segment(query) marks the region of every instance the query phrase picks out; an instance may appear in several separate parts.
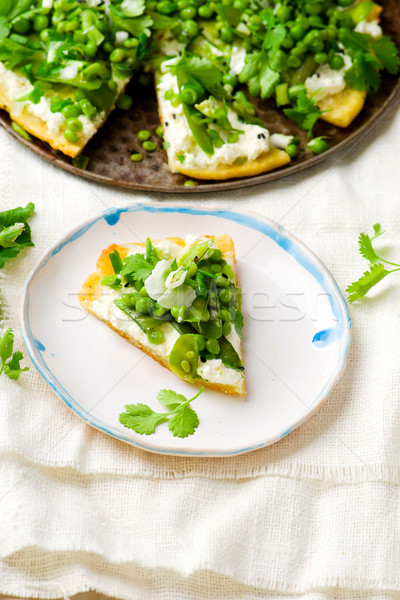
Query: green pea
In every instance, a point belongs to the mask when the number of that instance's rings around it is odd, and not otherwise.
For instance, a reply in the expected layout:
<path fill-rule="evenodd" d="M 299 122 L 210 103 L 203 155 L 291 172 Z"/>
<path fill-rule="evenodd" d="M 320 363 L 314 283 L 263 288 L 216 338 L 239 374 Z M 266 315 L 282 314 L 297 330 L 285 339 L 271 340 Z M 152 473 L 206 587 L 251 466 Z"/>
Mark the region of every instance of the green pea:
<path fill-rule="evenodd" d="M 33 28 L 36 32 L 40 33 L 44 29 L 48 28 L 49 24 L 49 20 L 47 16 L 43 15 L 36 15 L 33 20 Z"/>
<path fill-rule="evenodd" d="M 122 294 L 120 298 L 120 299 L 124 304 L 125 306 L 130 307 L 135 307 L 136 303 L 136 299 L 133 294 Z"/>
<path fill-rule="evenodd" d="M 301 39 L 305 36 L 306 32 L 305 28 L 299 23 L 295 23 L 290 29 L 290 34 L 293 39 L 297 41 Z"/>
<path fill-rule="evenodd" d="M 351 16 L 351 15 L 345 13 L 341 13 L 340 18 L 340 25 L 343 27 L 347 27 L 351 28 L 353 25 L 353 20 Z"/>
<path fill-rule="evenodd" d="M 290 35 L 286 35 L 286 36 L 283 40 L 281 46 L 286 49 L 290 49 L 294 46 L 294 42 L 295 43 L 293 39 Z"/>
<path fill-rule="evenodd" d="M 82 111 L 85 116 L 92 120 L 96 114 L 96 109 L 91 103 L 89 100 L 84 99 L 79 101 L 79 107 Z"/>
<path fill-rule="evenodd" d="M 222 303 L 227 304 L 229 303 L 231 296 L 230 290 L 228 289 L 222 289 L 219 293 L 219 297 Z"/>
<path fill-rule="evenodd" d="M 131 49 L 137 47 L 139 42 L 138 43 L 138 39 L 134 37 L 132 37 L 127 39 L 123 42 L 123 46 L 126 48 Z"/>
<path fill-rule="evenodd" d="M 74 104 L 70 104 L 66 106 L 60 110 L 66 119 L 75 118 L 79 116 L 79 108 Z"/>
<path fill-rule="evenodd" d="M 229 311 L 225 309 L 222 309 L 220 312 L 221 317 L 223 321 L 227 322 L 231 320 Z"/>
<path fill-rule="evenodd" d="M 131 155 L 130 158 L 133 162 L 141 162 L 143 159 L 143 155 L 139 153 L 135 153 Z"/>
<path fill-rule="evenodd" d="M 210 272 L 215 274 L 217 273 L 221 273 L 222 271 L 222 267 L 221 265 L 216 263 L 217 264 L 212 264 L 209 269 Z"/>
<path fill-rule="evenodd" d="M 137 135 L 137 137 L 140 141 L 144 141 L 148 140 L 151 136 L 151 132 L 147 130 L 140 130 Z"/>
<path fill-rule="evenodd" d="M 152 76 L 146 73 L 142 73 L 139 77 L 138 80 L 139 84 L 144 87 L 150 85 L 152 82 Z"/>
<path fill-rule="evenodd" d="M 234 37 L 234 35 L 232 29 L 228 25 L 224 25 L 221 29 L 220 34 L 221 40 L 226 43 L 229 43 L 233 41 Z"/>
<path fill-rule="evenodd" d="M 286 153 L 292 158 L 296 158 L 298 155 L 299 154 L 297 145 L 293 143 L 290 143 L 286 148 Z"/>
<path fill-rule="evenodd" d="M 176 11 L 178 7 L 176 3 L 172 2 L 169 0 L 161 0 L 161 1 L 157 3 L 157 11 L 162 14 L 170 14 Z"/>
<path fill-rule="evenodd" d="M 187 20 L 192 19 L 196 16 L 196 9 L 192 6 L 188 6 L 180 11 L 180 15 L 183 20 Z"/>
<path fill-rule="evenodd" d="M 305 43 L 301 41 L 299 41 L 296 45 L 291 51 L 291 55 L 300 57 L 304 55 L 306 53 L 307 49 L 307 47 Z"/>
<path fill-rule="evenodd" d="M 337 70 L 341 69 L 344 65 L 344 60 L 342 56 L 337 54 L 335 54 L 332 58 L 329 64 L 329 65 L 333 70 Z"/>
<path fill-rule="evenodd" d="M 313 15 L 319 15 L 321 12 L 322 8 L 321 4 L 320 4 L 316 2 L 306 2 L 305 6 L 305 10 L 308 14 Z"/>
<path fill-rule="evenodd" d="M 186 20 L 182 29 L 182 33 L 189 38 L 196 36 L 199 30 L 199 26 L 198 26 L 197 22 L 191 19 L 187 19 L 189 20 Z"/>
<path fill-rule="evenodd" d="M 204 4 L 198 8 L 198 12 L 199 16 L 203 19 L 209 19 L 213 16 L 214 12 L 214 11 L 210 4 Z"/>
<path fill-rule="evenodd" d="M 46 30 L 41 31 L 39 36 L 42 42 L 46 43 L 50 40 L 51 34 L 50 30 L 48 29 L 44 29 Z"/>
<path fill-rule="evenodd" d="M 133 104 L 133 100 L 129 95 L 123 94 L 118 98 L 117 103 L 117 107 L 122 110 L 127 111 L 131 109 Z"/>
<path fill-rule="evenodd" d="M 326 39 L 331 41 L 335 39 L 337 36 L 338 31 L 335 25 L 328 25 L 328 26 L 325 30 Z"/>
<path fill-rule="evenodd" d="M 166 313 L 166 309 L 165 308 L 161 306 L 156 302 L 154 306 L 153 313 L 154 316 L 162 316 Z"/>
<path fill-rule="evenodd" d="M 339 41 L 341 41 L 347 36 L 351 34 L 351 31 L 349 27 L 340 27 L 338 31 L 338 35 Z"/>
<path fill-rule="evenodd" d="M 216 279 L 216 283 L 218 287 L 224 288 L 228 288 L 229 286 L 229 279 L 225 276 L 221 274 Z"/>
<path fill-rule="evenodd" d="M 21 17 L 18 21 L 14 23 L 13 28 L 16 33 L 21 34 L 25 34 L 29 32 L 31 27 L 31 25 L 30 21 L 25 18 Z"/>
<path fill-rule="evenodd" d="M 233 8 L 236 10 L 240 11 L 244 11 L 246 9 L 248 2 L 247 4 L 247 0 L 234 0 L 233 3 Z"/>
<path fill-rule="evenodd" d="M 185 187 L 194 187 L 198 185 L 199 184 L 195 181 L 191 180 L 186 180 L 184 184 Z"/>
<path fill-rule="evenodd" d="M 65 32 L 70 33 L 71 33 L 79 29 L 80 24 L 79 23 L 77 20 L 70 20 L 72 21 L 68 21 L 65 25 Z"/>
<path fill-rule="evenodd" d="M 217 249 L 215 249 L 213 253 L 209 259 L 211 263 L 217 263 L 221 261 L 223 256 L 221 250 Z"/>
<path fill-rule="evenodd" d="M 164 135 L 163 127 L 161 125 L 157 127 L 155 132 L 157 136 L 161 139 L 163 139 Z"/>
<path fill-rule="evenodd" d="M 219 354 L 220 350 L 220 348 L 219 344 L 217 340 L 206 340 L 206 348 L 210 353 L 215 355 Z"/>
<path fill-rule="evenodd" d="M 108 41 L 103 44 L 104 51 L 105 50 L 108 54 L 112 53 L 115 48 L 113 44 L 110 42 Z"/>
<path fill-rule="evenodd" d="M 183 360 L 181 363 L 181 367 L 186 373 L 190 373 L 191 369 L 190 363 L 186 360 Z"/>
<path fill-rule="evenodd" d="M 153 301 L 148 297 L 141 297 L 137 299 L 136 304 L 136 310 L 141 314 L 146 315 L 144 314 L 149 314 L 151 310 L 153 305 Z"/>
<path fill-rule="evenodd" d="M 199 334 L 196 334 L 194 335 L 198 350 L 200 352 L 204 350 L 206 346 L 206 342 L 205 337 Z"/>
<path fill-rule="evenodd" d="M 314 27 L 323 25 L 323 20 L 320 16 L 316 15 L 311 15 L 308 20 L 309 20 L 309 22 L 310 26 Z"/>
<path fill-rule="evenodd" d="M 307 144 L 306 149 L 317 155 L 319 155 L 330 149 L 329 145 L 323 138 L 319 137 L 313 139 Z"/>
<path fill-rule="evenodd" d="M 125 58 L 125 50 L 121 48 L 116 48 L 111 52 L 110 57 L 111 62 L 119 63 L 120 62 Z"/>
<path fill-rule="evenodd" d="M 310 47 L 314 52 L 319 53 L 323 51 L 324 49 L 324 41 L 323 43 L 322 39 L 316 39 L 311 43 Z"/>
<path fill-rule="evenodd" d="M 196 357 L 196 353 L 194 351 L 190 350 L 186 353 L 186 357 L 191 360 L 192 360 Z"/>
<path fill-rule="evenodd" d="M 276 10 L 276 16 L 281 23 L 285 22 L 289 20 L 291 16 L 291 9 L 288 5 L 280 4 Z"/>
<path fill-rule="evenodd" d="M 198 95 L 196 89 L 190 84 L 184 84 L 180 92 L 180 96 L 182 100 L 185 104 L 192 105 L 196 104 L 198 101 Z"/>
<path fill-rule="evenodd" d="M 145 141 L 142 143 L 143 149 L 149 152 L 152 152 L 156 150 L 157 146 L 154 142 L 150 141 Z"/>
<path fill-rule="evenodd" d="M 309 46 L 313 43 L 315 39 L 320 39 L 321 34 L 319 30 L 315 29 L 310 29 L 312 30 L 308 31 L 304 37 L 303 41 L 305 45 Z"/>
<path fill-rule="evenodd" d="M 97 46 L 96 43 L 90 40 L 85 45 L 85 52 L 89 57 L 93 58 L 96 54 L 97 50 Z"/>
<path fill-rule="evenodd" d="M 187 271 L 189 276 L 190 277 L 194 277 L 196 274 L 198 270 L 198 268 L 196 264 L 194 263 L 192 264 L 191 264 Z"/>
<path fill-rule="evenodd" d="M 287 63 L 290 68 L 299 68 L 301 64 L 301 60 L 300 59 L 298 56 L 291 55 L 288 57 L 288 61 Z"/>
<path fill-rule="evenodd" d="M 71 118 L 66 121 L 66 126 L 69 130 L 77 132 L 82 131 L 83 127 L 82 123 L 79 119 L 75 118 Z"/>
<path fill-rule="evenodd" d="M 64 138 L 69 142 L 73 144 L 74 144 L 79 141 L 79 136 L 76 132 L 68 130 L 67 129 L 64 133 Z"/>
<path fill-rule="evenodd" d="M 144 285 L 140 288 L 139 292 L 142 297 L 148 297 L 148 293 Z"/>
<path fill-rule="evenodd" d="M 177 320 L 179 316 L 179 312 L 180 308 L 179 306 L 173 306 L 170 310 L 172 317 L 176 320 Z"/>
<path fill-rule="evenodd" d="M 316 63 L 319 64 L 324 64 L 327 62 L 328 58 L 327 53 L 325 52 L 318 52 L 320 53 L 316 53 L 314 57 Z"/>
<path fill-rule="evenodd" d="M 225 322 L 223 325 L 223 334 L 225 337 L 229 335 L 231 332 L 232 328 L 232 324 L 229 322 Z"/>
<path fill-rule="evenodd" d="M 149 341 L 153 344 L 158 345 L 164 342 L 165 338 L 162 332 L 156 329 L 152 330 L 150 330 L 147 334 Z"/>

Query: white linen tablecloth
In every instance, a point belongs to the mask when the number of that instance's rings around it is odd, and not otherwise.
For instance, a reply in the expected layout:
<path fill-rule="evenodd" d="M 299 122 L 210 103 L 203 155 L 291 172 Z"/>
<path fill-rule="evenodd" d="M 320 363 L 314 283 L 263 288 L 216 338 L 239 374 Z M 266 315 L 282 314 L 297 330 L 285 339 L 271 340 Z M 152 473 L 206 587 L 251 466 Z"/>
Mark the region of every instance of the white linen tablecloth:
<path fill-rule="evenodd" d="M 87 427 L 62 402 L 33 368 L 16 383 L 0 377 L 0 594 L 45 598 L 67 597 L 91 589 L 119 598 L 147 600 L 202 599 L 371 600 L 400 598 L 400 274 L 392 274 L 361 303 L 350 306 L 354 335 L 345 372 L 331 397 L 309 421 L 275 445 L 249 454 L 225 459 L 197 459 L 157 456 L 137 450 Z M 9 325 L 14 328 L 17 348 L 22 348 L 18 322 L 20 300 L 25 279 L 46 248 L 71 228 L 108 207 L 147 200 L 198 203 L 256 211 L 280 222 L 313 249 L 330 269 L 342 290 L 368 266 L 358 253 L 357 236 L 379 220 L 386 232 L 378 244 L 400 260 L 400 113 L 393 110 L 353 146 L 311 170 L 267 185 L 215 195 L 176 196 L 116 190 L 80 180 L 43 162 L 0 129 L 0 210 L 34 201 L 37 209 L 31 223 L 35 247 L 24 251 L 0 271 L 2 331 Z"/>

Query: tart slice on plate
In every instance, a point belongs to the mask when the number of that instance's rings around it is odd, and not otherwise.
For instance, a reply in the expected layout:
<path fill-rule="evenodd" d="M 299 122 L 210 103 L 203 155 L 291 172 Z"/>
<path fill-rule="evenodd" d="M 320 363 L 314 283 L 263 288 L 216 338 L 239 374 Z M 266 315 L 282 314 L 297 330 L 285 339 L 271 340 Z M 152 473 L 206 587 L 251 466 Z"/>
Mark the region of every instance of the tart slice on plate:
<path fill-rule="evenodd" d="M 187 236 L 186 240 L 174 237 L 131 244 L 113 245 L 102 251 L 97 263 L 97 270 L 88 276 L 80 293 L 79 300 L 82 306 L 133 345 L 186 381 L 207 386 L 231 394 L 245 395 L 244 365 L 242 361 L 241 334 L 243 319 L 241 311 L 241 290 L 237 285 L 235 250 L 232 239 L 227 235 L 215 236 Z"/>

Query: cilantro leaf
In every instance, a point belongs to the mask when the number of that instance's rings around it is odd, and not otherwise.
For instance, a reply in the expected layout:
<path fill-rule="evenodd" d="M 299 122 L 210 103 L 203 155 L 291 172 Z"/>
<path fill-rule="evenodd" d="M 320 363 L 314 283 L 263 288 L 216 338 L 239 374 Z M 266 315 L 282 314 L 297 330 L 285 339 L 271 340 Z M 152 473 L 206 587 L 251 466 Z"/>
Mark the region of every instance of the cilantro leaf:
<path fill-rule="evenodd" d="M 323 111 L 321 111 L 315 103 L 312 97 L 308 97 L 305 90 L 297 95 L 296 100 L 296 106 L 293 108 L 284 109 L 283 111 L 288 117 L 302 128 L 307 130 L 307 135 L 311 137 L 313 128 Z"/>
<path fill-rule="evenodd" d="M 1 40 L 6 37 L 9 33 L 10 29 L 7 18 L 3 16 L 0 16 L 0 40 Z"/>
<path fill-rule="evenodd" d="M 366 233 L 361 233 L 359 237 L 359 250 L 361 255 L 372 264 L 374 264 L 380 261 L 380 259 L 373 248 L 371 239 Z"/>
<path fill-rule="evenodd" d="M 140 403 L 136 405 L 128 405 L 124 407 L 126 412 L 119 414 L 119 420 L 121 424 L 136 431 L 137 433 L 147 435 L 154 433 L 156 426 L 166 420 L 166 415 L 161 413 L 156 413 L 147 405 Z"/>
<path fill-rule="evenodd" d="M 395 263 L 379 257 L 372 245 L 372 241 L 384 233 L 381 229 L 381 225 L 377 223 L 373 225 L 374 233 L 373 238 L 362 232 L 359 237 L 359 249 L 360 253 L 370 264 L 370 269 L 363 274 L 358 280 L 350 284 L 346 289 L 349 296 L 348 300 L 351 303 L 363 296 L 374 286 L 389 274 L 400 270 L 400 264 Z M 387 270 L 382 263 L 395 266 L 396 268 L 391 270 Z"/>
<path fill-rule="evenodd" d="M 381 281 L 384 277 L 390 273 L 390 271 L 386 270 L 382 264 L 378 263 L 371 266 L 370 270 L 364 272 L 363 276 L 356 281 L 349 285 L 346 289 L 346 291 L 349 295 L 349 302 L 351 303 L 363 296 L 374 286 Z"/>
<path fill-rule="evenodd" d="M 25 226 L 23 223 L 17 223 L 0 231 L 0 246 L 7 248 L 18 246 L 19 245 L 15 241 L 22 232 Z"/>
<path fill-rule="evenodd" d="M 372 49 L 375 55 L 384 68 L 391 74 L 396 74 L 399 70 L 400 62 L 397 48 L 395 44 L 389 37 L 385 36 L 381 36 L 376 39 L 372 42 Z"/>
<path fill-rule="evenodd" d="M 0 212 L 0 269 L 5 265 L 6 261 L 17 256 L 21 248 L 34 245 L 31 239 L 31 232 L 27 221 L 32 214 L 34 207 L 33 203 L 28 203 L 26 207 L 18 207 L 14 209 Z"/>
<path fill-rule="evenodd" d="M 140 434 L 148 435 L 154 433 L 157 426 L 162 423 L 167 421 L 169 429 L 174 437 L 178 437 L 183 438 L 193 434 L 199 425 L 199 419 L 197 413 L 188 405 L 201 394 L 204 388 L 202 386 L 200 390 L 193 398 L 188 400 L 184 396 L 177 393 L 172 390 L 161 389 L 157 396 L 158 401 L 170 410 L 166 413 L 158 413 L 154 411 L 147 405 L 142 404 L 130 405 L 125 405 L 125 411 L 119 415 L 119 420 L 122 425 L 135 431 Z"/>
<path fill-rule="evenodd" d="M 165 406 L 171 410 L 176 410 L 180 406 L 187 401 L 186 397 L 180 394 L 179 394 L 172 390 L 163 389 L 158 392 L 157 397 L 158 401 Z"/>
<path fill-rule="evenodd" d="M 176 65 L 177 70 L 183 70 L 187 75 L 196 79 L 210 94 L 219 99 L 225 98 L 226 94 L 222 84 L 222 73 L 208 58 L 196 56 L 183 56 Z"/>
<path fill-rule="evenodd" d="M 131 281 L 133 280 L 138 281 L 145 281 L 149 276 L 154 268 L 152 264 L 146 260 L 143 254 L 137 253 L 137 254 L 126 257 L 123 262 L 123 267 L 121 270 L 120 274 L 128 280 Z"/>
<path fill-rule="evenodd" d="M 23 358 L 22 352 L 18 351 L 13 354 L 12 358 L 4 367 L 4 373 L 11 379 L 17 381 L 21 373 L 29 370 L 29 367 L 20 368 L 20 362 Z"/>
<path fill-rule="evenodd" d="M 367 90 L 375 93 L 379 87 L 381 81 L 381 77 L 379 71 L 379 63 L 371 54 L 360 52 L 353 57 L 353 64 L 345 73 L 344 78 L 349 87 L 360 91 Z"/>
<path fill-rule="evenodd" d="M 8 328 L 2 338 L 0 335 L 0 357 L 1 361 L 0 366 L 0 375 L 3 373 L 13 380 L 18 380 L 21 372 L 30 370 L 28 367 L 22 368 L 21 369 L 20 362 L 23 358 L 22 352 L 18 351 L 13 353 L 14 334 L 11 328 Z M 11 360 L 7 360 L 11 357 Z"/>
<path fill-rule="evenodd" d="M 193 434 L 197 428 L 199 424 L 199 419 L 197 414 L 192 408 L 187 405 L 185 405 L 169 420 L 168 427 L 174 437 L 178 437 L 183 438 L 187 437 Z"/>

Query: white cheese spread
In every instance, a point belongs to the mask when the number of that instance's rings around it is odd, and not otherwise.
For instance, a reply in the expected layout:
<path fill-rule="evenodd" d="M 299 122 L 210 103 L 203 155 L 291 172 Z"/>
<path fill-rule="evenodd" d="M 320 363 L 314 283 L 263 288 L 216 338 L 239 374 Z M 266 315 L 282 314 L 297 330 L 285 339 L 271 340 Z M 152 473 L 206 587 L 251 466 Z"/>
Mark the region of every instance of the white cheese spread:
<path fill-rule="evenodd" d="M 242 71 L 245 65 L 246 51 L 243 46 L 243 41 L 235 41 L 232 46 L 231 52 L 230 63 L 230 71 L 235 75 L 239 75 Z"/>
<path fill-rule="evenodd" d="M 364 20 L 358 23 L 355 29 L 355 31 L 359 33 L 368 34 L 375 38 L 382 36 L 382 29 L 379 24 L 377 20 L 369 21 Z"/>
<path fill-rule="evenodd" d="M 315 101 L 318 102 L 331 95 L 341 92 L 346 86 L 344 76 L 347 70 L 351 67 L 352 63 L 351 58 L 345 54 L 340 54 L 344 60 L 344 64 L 342 68 L 338 70 L 332 70 L 328 64 L 321 64 L 312 76 L 306 79 L 305 85 L 308 95 L 313 95 Z"/>
<path fill-rule="evenodd" d="M 199 359 L 197 374 L 204 380 L 212 383 L 216 383 L 238 387 L 242 385 L 245 376 L 240 371 L 225 366 L 220 359 L 209 359 L 204 363 Z"/>
<path fill-rule="evenodd" d="M 233 128 L 244 132 L 235 143 L 227 143 L 226 138 L 224 144 L 219 148 L 214 148 L 214 154 L 210 156 L 203 152 L 195 140 L 185 117 L 182 105 L 175 107 L 164 96 L 168 90 L 173 90 L 177 95 L 178 89 L 176 77 L 170 73 L 168 66 L 175 63 L 175 59 L 163 63 L 161 75 L 157 86 L 159 106 L 164 128 L 164 139 L 169 145 L 167 152 L 172 172 L 177 172 L 181 163 L 177 156 L 184 156 L 184 167 L 192 169 L 203 169 L 216 170 L 222 165 L 232 165 L 238 159 L 254 160 L 270 149 L 269 136 L 268 130 L 257 125 L 242 123 L 234 111 L 228 108 L 228 118 Z M 218 133 L 223 139 L 227 137 L 226 133 L 218 129 Z"/>

